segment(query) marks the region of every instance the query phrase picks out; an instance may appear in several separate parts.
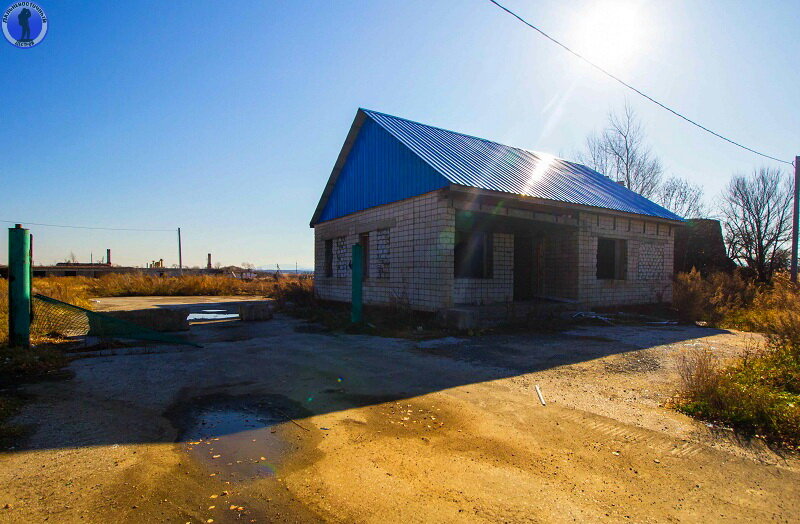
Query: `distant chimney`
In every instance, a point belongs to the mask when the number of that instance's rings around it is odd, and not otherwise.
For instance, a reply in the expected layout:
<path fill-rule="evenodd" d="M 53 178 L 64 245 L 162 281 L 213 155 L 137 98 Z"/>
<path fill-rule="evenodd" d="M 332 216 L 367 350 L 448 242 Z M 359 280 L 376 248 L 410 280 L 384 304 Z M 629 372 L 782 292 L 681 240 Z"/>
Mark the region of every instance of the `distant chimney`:
<path fill-rule="evenodd" d="M 207 258 L 207 269 L 211 269 L 212 268 L 212 264 L 211 253 L 208 253 Z"/>
<path fill-rule="evenodd" d="M 111 265 L 111 250 L 109 249 L 107 249 L 106 260 L 106 264 Z"/>

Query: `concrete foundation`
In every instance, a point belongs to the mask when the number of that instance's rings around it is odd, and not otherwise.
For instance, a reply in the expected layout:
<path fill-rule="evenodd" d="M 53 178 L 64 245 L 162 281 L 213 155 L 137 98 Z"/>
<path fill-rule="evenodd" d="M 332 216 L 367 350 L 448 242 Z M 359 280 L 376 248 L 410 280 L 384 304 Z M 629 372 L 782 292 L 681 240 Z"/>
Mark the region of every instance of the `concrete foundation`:
<path fill-rule="evenodd" d="M 273 319 L 273 311 L 271 303 L 244 303 L 239 306 L 239 316 L 242 321 L 263 321 Z"/>
<path fill-rule="evenodd" d="M 106 311 L 104 314 L 139 325 L 139 326 L 162 332 L 179 331 L 189 331 L 189 323 L 187 319 L 190 312 L 188 307 L 171 308 L 160 308 L 120 311 Z"/>

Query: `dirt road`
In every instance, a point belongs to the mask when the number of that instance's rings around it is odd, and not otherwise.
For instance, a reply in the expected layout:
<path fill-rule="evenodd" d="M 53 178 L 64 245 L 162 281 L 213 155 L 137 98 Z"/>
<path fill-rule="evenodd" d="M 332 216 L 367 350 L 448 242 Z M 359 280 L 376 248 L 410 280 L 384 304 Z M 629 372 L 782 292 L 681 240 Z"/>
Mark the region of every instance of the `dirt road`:
<path fill-rule="evenodd" d="M 558 335 L 500 335 L 424 342 L 322 333 L 296 320 L 278 316 L 273 322 L 194 325 L 191 336 L 205 348 L 160 347 L 118 350 L 122 354 L 93 356 L 72 362 L 73 380 L 35 384 L 26 388 L 35 398 L 19 419 L 37 427 L 25 446 L 0 454 L 0 522 L 259 522 L 268 521 L 403 522 L 456 521 L 556 522 L 573 521 L 796 521 L 800 513 L 800 463 L 795 456 L 779 456 L 759 443 L 738 442 L 730 432 L 707 426 L 662 407 L 677 383 L 676 364 L 680 355 L 697 346 L 711 347 L 724 358 L 752 343 L 752 336 L 687 326 L 582 328 Z M 542 407 L 534 391 L 538 383 L 548 404 Z"/>

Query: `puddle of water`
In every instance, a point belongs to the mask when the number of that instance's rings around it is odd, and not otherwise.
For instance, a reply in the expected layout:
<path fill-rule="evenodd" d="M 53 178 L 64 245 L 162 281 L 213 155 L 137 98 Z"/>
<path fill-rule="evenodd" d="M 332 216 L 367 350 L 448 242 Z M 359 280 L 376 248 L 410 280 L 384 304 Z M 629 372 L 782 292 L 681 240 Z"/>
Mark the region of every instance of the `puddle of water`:
<path fill-rule="evenodd" d="M 286 422 L 284 418 L 270 416 L 233 408 L 210 408 L 198 412 L 194 417 L 194 424 L 184 432 L 182 439 L 184 447 L 189 454 L 222 480 L 241 481 L 274 476 L 278 464 L 290 448 L 277 434 L 277 425 Z"/>
<path fill-rule="evenodd" d="M 201 313 L 192 313 L 188 315 L 187 319 L 191 322 L 192 321 L 221 320 L 231 319 L 235 319 L 239 318 L 239 313 L 219 313 L 203 312 Z"/>

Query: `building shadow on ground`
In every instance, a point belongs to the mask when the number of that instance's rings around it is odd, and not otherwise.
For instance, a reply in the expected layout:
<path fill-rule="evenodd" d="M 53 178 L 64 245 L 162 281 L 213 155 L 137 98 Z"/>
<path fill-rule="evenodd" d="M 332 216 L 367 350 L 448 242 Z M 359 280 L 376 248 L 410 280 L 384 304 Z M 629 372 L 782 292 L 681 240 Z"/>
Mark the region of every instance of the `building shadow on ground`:
<path fill-rule="evenodd" d="M 561 333 L 511 333 L 459 338 L 451 337 L 423 342 L 308 330 L 304 322 L 280 315 L 267 322 L 236 322 L 192 326 L 191 338 L 205 346 L 201 349 L 172 346 L 124 349 L 119 355 L 104 354 L 75 361 L 70 366 L 75 375 L 72 380 L 33 385 L 26 389 L 36 397 L 19 419 L 36 427 L 28 440 L 19 444 L 14 451 L 133 443 L 182 441 L 200 414 L 217 409 L 244 413 L 248 431 L 261 424 L 270 426 L 315 415 L 415 397 L 467 385 L 496 380 L 670 344 L 676 353 L 692 349 L 687 341 L 728 332 L 688 325 L 591 327 L 577 328 Z M 243 429 L 227 422 L 206 432 L 219 437 Z M 225 400 L 216 409 L 214 398 Z"/>

